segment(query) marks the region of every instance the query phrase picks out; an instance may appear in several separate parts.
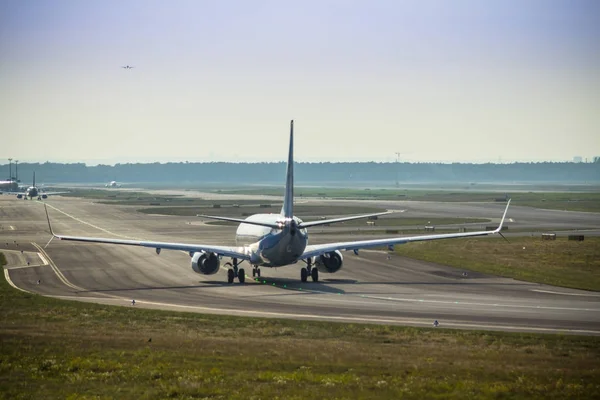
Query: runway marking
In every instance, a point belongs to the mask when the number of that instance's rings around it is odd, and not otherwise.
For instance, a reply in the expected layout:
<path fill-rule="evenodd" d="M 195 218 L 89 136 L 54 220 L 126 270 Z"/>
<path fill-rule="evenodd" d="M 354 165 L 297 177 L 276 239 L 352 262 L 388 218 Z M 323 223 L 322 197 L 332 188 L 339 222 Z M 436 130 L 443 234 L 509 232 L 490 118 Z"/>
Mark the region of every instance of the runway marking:
<path fill-rule="evenodd" d="M 14 270 L 31 268 L 36 267 L 40 267 L 47 266 L 47 264 L 36 264 L 34 265 L 29 265 L 10 267 L 6 267 L 7 270 Z"/>
<path fill-rule="evenodd" d="M 411 319 L 403 318 L 391 319 L 362 317 L 338 316 L 310 314 L 287 313 L 250 310 L 228 309 L 200 306 L 195 306 L 136 300 L 136 305 L 144 305 L 199 310 L 216 312 L 223 315 L 240 314 L 247 314 L 260 316 L 265 315 L 276 317 L 290 317 L 302 319 L 320 319 L 342 321 L 352 321 L 370 323 L 394 323 L 431 326 L 431 321 L 428 319 Z M 442 321 L 441 324 L 448 327 L 456 327 L 472 329 L 479 329 L 486 328 L 491 329 L 522 330 L 527 330 L 543 332 L 559 332 L 582 333 L 600 335 L 600 331 L 577 329 L 560 329 L 523 326 L 500 325 L 473 324 L 461 322 L 448 322 Z M 81 300 L 90 299 L 101 299 L 97 298 L 93 298 L 66 296 L 51 296 L 56 298 Z M 115 296 L 115 299 L 121 299 L 124 301 L 131 302 L 126 298 L 119 298 Z"/>
<path fill-rule="evenodd" d="M 421 299 L 395 298 L 390 297 L 368 296 L 360 296 L 369 299 L 384 300 L 402 302 L 414 302 L 440 304 L 451 304 L 465 306 L 494 307 L 516 308 L 527 309 L 563 310 L 578 311 L 600 311 L 600 309 L 580 308 L 557 307 L 533 305 L 518 305 L 495 303 L 477 303 L 458 301 L 429 300 Z"/>
<path fill-rule="evenodd" d="M 15 227 L 11 225 L 10 224 L 9 228 L 14 231 L 15 229 Z"/>
<path fill-rule="evenodd" d="M 557 307 L 534 305 L 526 305 L 495 303 L 475 303 L 467 301 L 451 300 L 438 300 L 411 298 L 404 298 L 377 296 L 348 293 L 323 291 L 312 289 L 307 289 L 275 285 L 273 286 L 287 290 L 297 291 L 304 293 L 308 293 L 358 298 L 398 302 L 424 303 L 435 304 L 453 305 L 466 306 L 491 307 L 519 308 L 524 309 L 566 310 L 569 311 L 600 311 L 600 309 L 580 308 Z M 264 281 L 259 281 L 260 278 L 251 280 L 257 283 L 271 285 Z M 328 301 L 344 302 L 348 303 L 348 300 L 329 299 Z"/>
<path fill-rule="evenodd" d="M 300 289 L 302 292 L 329 295 L 342 295 L 346 297 L 358 297 L 366 299 L 379 300 L 398 302 L 422 303 L 467 306 L 490 307 L 500 307 L 511 308 L 532 309 L 558 310 L 579 311 L 600 311 L 600 309 L 580 308 L 557 307 L 533 305 L 516 305 L 496 303 L 477 303 L 458 301 L 429 300 L 423 299 L 400 298 L 377 296 L 361 295 L 349 293 L 335 293 L 312 290 L 311 289 L 305 290 Z M 348 302 L 347 300 L 341 300 L 331 299 L 327 301 Z"/>
<path fill-rule="evenodd" d="M 30 292 L 15 285 L 10 278 L 8 269 L 4 269 L 4 275 L 7 282 L 14 288 L 23 292 L 27 293 L 32 294 L 32 292 Z"/>
<path fill-rule="evenodd" d="M 543 293 L 547 293 L 554 294 L 570 296 L 575 296 L 594 297 L 600 297 L 600 294 L 597 294 L 571 293 L 557 292 L 553 291 L 537 289 L 532 289 L 531 291 Z"/>
<path fill-rule="evenodd" d="M 66 278 L 43 249 L 37 243 L 33 242 L 31 243 L 39 250 L 41 254 L 43 254 L 44 259 L 48 261 L 48 263 L 55 273 L 59 279 L 60 280 L 66 285 L 77 291 L 84 291 L 86 290 L 73 284 L 66 279 Z"/>
<path fill-rule="evenodd" d="M 40 258 L 42 259 L 43 263 L 44 264 L 48 265 L 50 264 L 46 258 L 42 253 L 37 253 Z"/>

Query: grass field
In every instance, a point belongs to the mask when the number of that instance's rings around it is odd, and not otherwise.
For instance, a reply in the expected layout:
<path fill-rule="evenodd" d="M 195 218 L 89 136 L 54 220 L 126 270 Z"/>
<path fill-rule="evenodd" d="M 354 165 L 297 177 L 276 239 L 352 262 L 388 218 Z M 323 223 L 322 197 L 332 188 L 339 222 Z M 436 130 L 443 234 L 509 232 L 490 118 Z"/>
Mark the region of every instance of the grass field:
<path fill-rule="evenodd" d="M 219 316 L 171 312 L 63 301 L 19 292 L 0 279 L 0 341 L 0 399 L 80 399 L 161 399 L 165 398 L 258 399 L 327 399 L 342 398 L 412 399 L 435 398 L 464 399 L 533 398 L 543 399 L 596 398 L 600 395 L 600 339 L 595 337 L 428 329 Z"/>
<path fill-rule="evenodd" d="M 511 237 L 509 244 L 501 238 L 481 238 L 459 239 L 448 241 L 419 242 L 396 246 L 395 252 L 400 255 L 464 269 L 513 278 L 526 281 L 543 283 L 551 285 L 600 291 L 600 237 L 586 237 L 582 242 L 568 241 L 566 237 L 560 237 L 553 241 L 544 241 L 539 237 Z"/>
<path fill-rule="evenodd" d="M 481 192 L 463 189 L 464 190 L 406 189 L 366 189 L 344 188 L 296 188 L 296 197 L 317 197 L 359 199 L 399 200 L 416 201 L 457 202 L 491 202 L 504 197 L 504 193 L 492 192 Z M 512 193 L 508 192 L 514 205 L 563 210 L 600 212 L 600 192 L 518 192 Z M 254 188 L 223 190 L 216 190 L 216 192 L 232 194 L 248 194 L 281 195 L 281 188 L 273 187 L 266 187 L 262 188 Z"/>
<path fill-rule="evenodd" d="M 347 199 L 365 199 L 448 202 L 490 202 L 502 199 L 505 194 L 496 192 L 482 192 L 463 189 L 452 190 L 420 189 L 367 189 L 345 188 L 296 188 L 296 198 L 309 197 L 307 198 L 321 197 Z M 63 196 L 90 198 L 100 202 L 115 203 L 126 205 L 211 206 L 215 204 L 226 206 L 236 205 L 259 205 L 261 201 L 251 200 L 205 200 L 201 198 L 177 196 L 158 196 L 139 191 L 91 189 L 71 189 L 71 192 Z M 514 205 L 534 207 L 538 208 L 580 211 L 600 212 L 600 192 L 566 192 L 523 192 L 507 193 L 512 197 Z M 270 195 L 282 198 L 282 187 L 263 187 L 242 188 L 234 189 L 213 189 L 213 191 L 223 194 Z"/>

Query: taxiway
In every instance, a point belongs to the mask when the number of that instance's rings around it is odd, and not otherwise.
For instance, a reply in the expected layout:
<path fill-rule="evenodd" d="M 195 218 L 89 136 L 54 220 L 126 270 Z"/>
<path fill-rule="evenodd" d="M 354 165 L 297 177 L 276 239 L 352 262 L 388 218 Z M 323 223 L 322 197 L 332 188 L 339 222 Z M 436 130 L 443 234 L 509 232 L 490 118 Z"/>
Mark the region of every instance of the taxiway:
<path fill-rule="evenodd" d="M 600 335 L 600 294 L 525 282 L 473 273 L 463 276 L 462 270 L 396 256 L 389 258 L 386 252 L 363 251 L 357 256 L 350 252 L 344 253 L 344 268 L 336 274 L 322 274 L 319 283 L 299 281 L 299 265 L 275 269 L 262 268 L 263 276 L 259 281 L 248 280 L 246 284 L 227 284 L 225 268 L 210 277 L 192 272 L 188 253 L 164 250 L 159 256 L 152 249 L 123 246 L 76 243 L 54 240 L 47 246 L 50 237 L 42 203 L 34 201 L 20 201 L 0 196 L 0 250 L 6 254 L 9 262 L 4 274 L 13 285 L 23 290 L 56 297 L 129 306 L 134 298 L 136 306 L 208 313 L 364 323 L 376 323 L 429 326 L 437 319 L 441 327 L 588 334 Z M 235 227 L 195 224 L 190 218 L 142 214 L 135 211 L 138 207 L 96 204 L 87 200 L 56 197 L 47 201 L 55 232 L 62 234 L 129 238 L 198 243 L 233 244 Z M 529 226 L 559 223 L 563 226 L 584 225 L 591 229 L 600 227 L 600 217 L 596 214 L 512 208 L 509 216 Z M 433 217 L 493 217 L 501 214 L 501 208 L 493 204 L 414 203 L 409 210 L 416 215 L 428 213 Z M 337 236 L 313 234 L 310 242 L 337 241 Z"/>

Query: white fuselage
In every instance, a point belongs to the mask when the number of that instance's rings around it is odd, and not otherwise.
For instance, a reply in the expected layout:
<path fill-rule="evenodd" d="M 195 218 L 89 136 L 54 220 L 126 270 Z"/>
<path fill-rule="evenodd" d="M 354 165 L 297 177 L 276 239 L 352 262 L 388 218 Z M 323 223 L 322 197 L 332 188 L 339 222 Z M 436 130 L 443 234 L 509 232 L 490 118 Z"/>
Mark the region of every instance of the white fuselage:
<path fill-rule="evenodd" d="M 282 229 L 275 229 L 267 227 L 242 223 L 238 227 L 236 233 L 236 241 L 238 245 L 246 247 L 250 249 L 252 253 L 251 264 L 269 267 L 277 267 L 296 263 L 305 250 L 308 241 L 308 237 L 306 229 L 298 229 L 296 226 L 302 222 L 299 218 L 293 217 L 294 224 L 291 226 L 285 224 L 285 218 L 278 214 L 255 214 L 245 219 L 249 221 L 256 221 L 268 223 L 281 223 Z"/>
<path fill-rule="evenodd" d="M 39 195 L 38 189 L 34 186 L 32 186 L 28 188 L 26 192 L 26 196 L 31 197 L 35 197 Z"/>

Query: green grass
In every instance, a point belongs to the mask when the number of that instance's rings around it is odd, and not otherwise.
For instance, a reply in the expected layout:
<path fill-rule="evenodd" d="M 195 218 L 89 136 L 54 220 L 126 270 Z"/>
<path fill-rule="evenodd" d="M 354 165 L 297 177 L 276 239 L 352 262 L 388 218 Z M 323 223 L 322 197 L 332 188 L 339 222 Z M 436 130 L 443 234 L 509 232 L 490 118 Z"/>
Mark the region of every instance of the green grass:
<path fill-rule="evenodd" d="M 133 191 L 113 189 L 114 190 L 94 189 L 75 189 L 64 195 L 66 197 L 70 197 L 85 198 L 95 200 L 102 204 L 137 205 L 148 205 L 188 206 L 201 206 L 212 207 L 214 203 L 222 206 L 245 205 L 251 205 L 258 206 L 261 202 L 254 200 L 206 200 L 202 198 L 194 197 L 188 197 L 176 195 L 156 195 L 140 191 Z"/>
<path fill-rule="evenodd" d="M 346 398 L 411 399 L 434 398 L 463 399 L 536 398 L 543 399 L 596 398 L 600 397 L 600 339 L 596 337 L 450 330 L 235 317 L 173 312 L 65 301 L 19 292 L 0 279 L 0 399 L 26 399 L 117 398 L 122 399 L 205 398 L 224 399 L 273 398 L 300 399 Z"/>
<path fill-rule="evenodd" d="M 483 238 L 460 239 L 448 241 L 418 242 L 395 247 L 396 253 L 408 257 L 479 272 L 552 285 L 590 290 L 600 291 L 600 237 L 586 237 L 582 242 L 568 241 L 566 237 L 560 237 L 553 241 L 544 241 L 539 237 L 509 237 L 510 244 L 500 238 Z"/>
<path fill-rule="evenodd" d="M 306 197 L 311 198 L 325 197 L 330 198 L 423 201 L 450 202 L 492 202 L 504 197 L 504 193 L 472 191 L 467 188 L 452 190 L 428 189 L 368 189 L 346 188 L 304 188 L 300 187 L 296 189 L 296 198 Z M 91 189 L 73 189 L 63 196 L 79 197 L 97 200 L 103 203 L 127 205 L 158 205 L 181 206 L 211 206 L 215 204 L 230 206 L 234 204 L 243 205 L 258 205 L 261 201 L 251 200 L 206 200 L 201 198 L 178 196 L 159 196 L 139 191 Z M 548 209 L 556 209 L 574 211 L 600 212 L 600 192 L 519 192 L 511 193 L 509 189 L 507 193 L 512 197 L 514 205 L 525 206 Z M 272 195 L 282 199 L 282 187 L 269 187 L 259 187 L 213 190 L 214 193 L 229 194 Z"/>
<path fill-rule="evenodd" d="M 446 190 L 426 189 L 367 189 L 345 188 L 296 188 L 296 197 L 317 197 L 359 199 L 400 200 L 415 201 L 458 202 L 491 202 L 504 197 L 504 193 L 471 191 L 466 189 Z M 581 211 L 600 212 L 600 192 L 511 192 L 507 190 L 512 199 L 512 204 L 517 205 L 548 209 L 557 209 L 573 211 Z M 216 192 L 234 194 L 248 194 L 281 195 L 281 188 L 269 187 L 255 188 L 224 190 L 218 190 Z"/>

